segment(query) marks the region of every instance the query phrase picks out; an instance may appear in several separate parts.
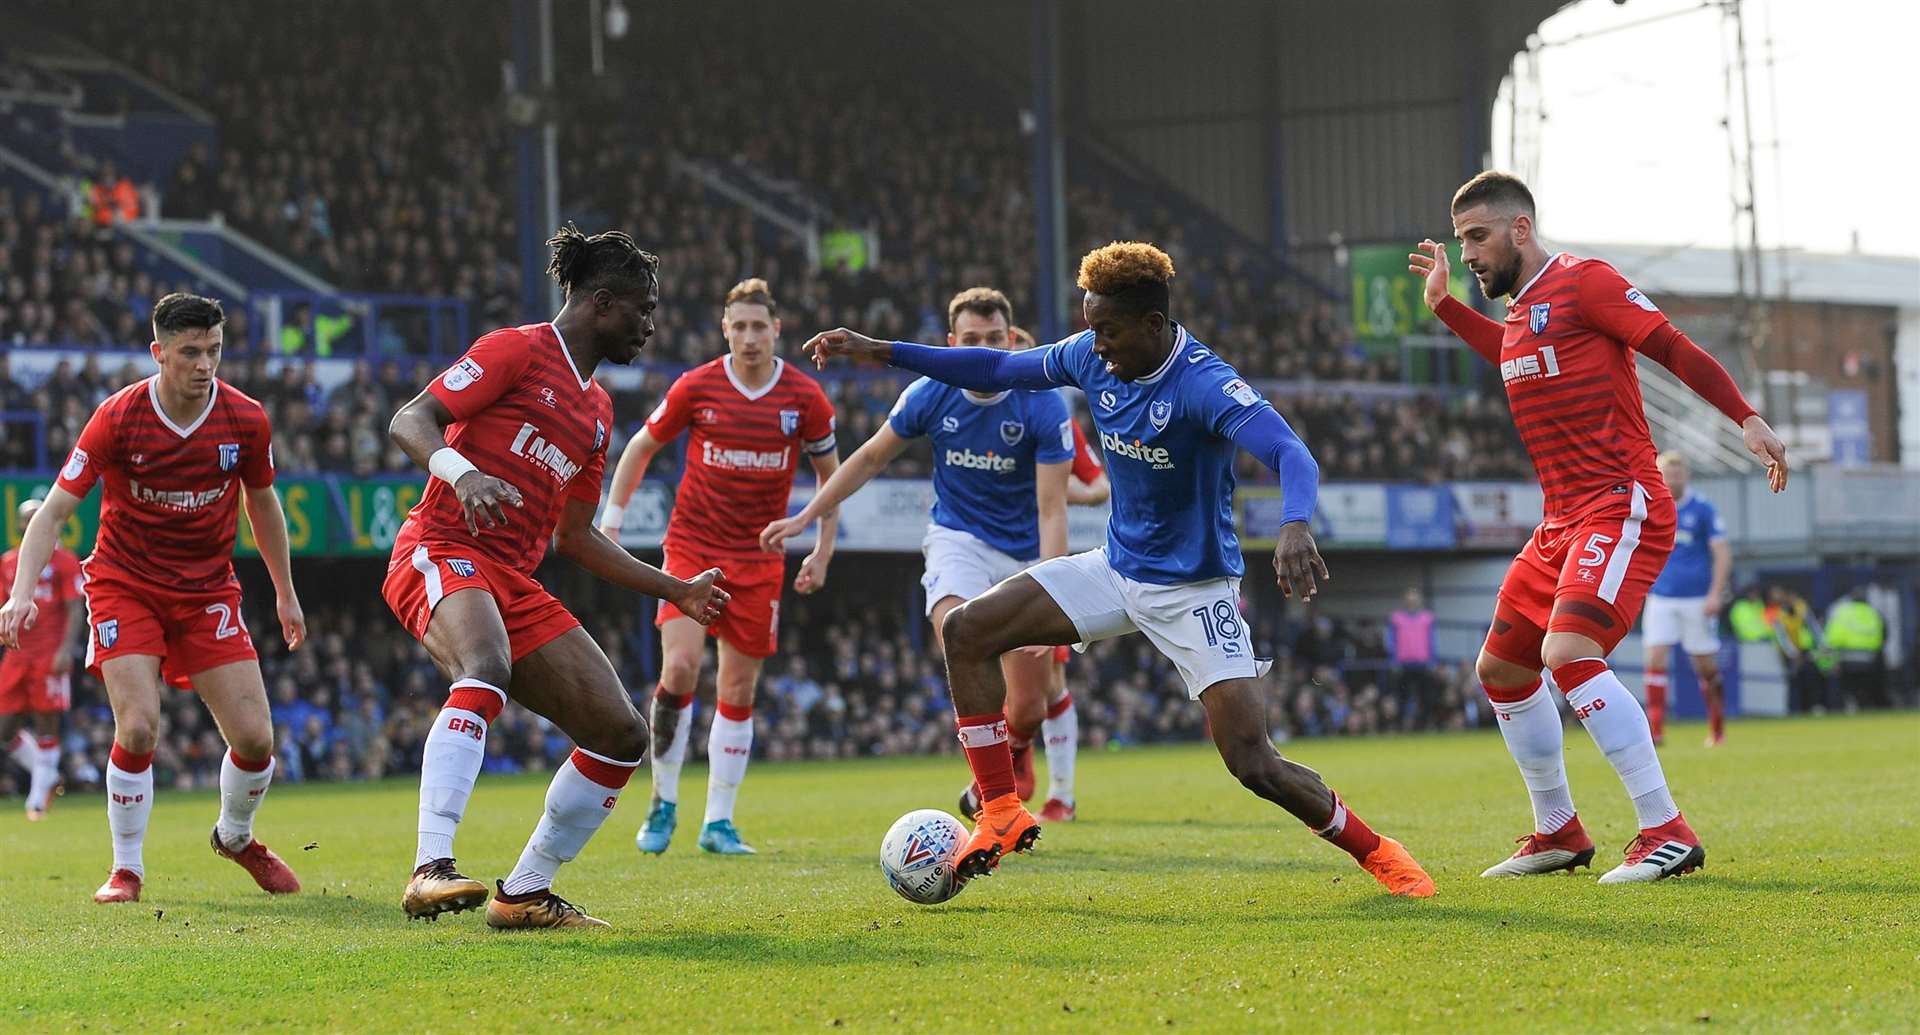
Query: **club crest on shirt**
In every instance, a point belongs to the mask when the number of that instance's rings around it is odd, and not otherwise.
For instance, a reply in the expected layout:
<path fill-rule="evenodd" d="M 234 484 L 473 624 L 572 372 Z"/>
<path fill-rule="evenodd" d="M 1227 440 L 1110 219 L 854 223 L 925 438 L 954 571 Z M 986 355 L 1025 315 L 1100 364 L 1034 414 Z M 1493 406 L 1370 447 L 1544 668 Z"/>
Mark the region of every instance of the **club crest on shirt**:
<path fill-rule="evenodd" d="M 782 436 L 790 436 L 797 433 L 800 421 L 800 411 L 792 409 L 781 409 L 779 413 L 780 428 Z"/>
<path fill-rule="evenodd" d="M 1023 438 L 1025 429 L 1023 424 L 1014 420 L 1003 420 L 999 426 L 999 433 L 1002 440 L 1008 446 L 1016 445 Z"/>
<path fill-rule="evenodd" d="M 240 443 L 218 443 L 218 451 L 219 465 L 223 471 L 230 471 L 238 464 L 240 453 Z"/>
<path fill-rule="evenodd" d="M 117 642 L 119 629 L 117 619 L 111 619 L 97 623 L 96 628 L 98 642 L 103 649 L 111 649 Z"/>
<path fill-rule="evenodd" d="M 1164 430 L 1170 420 L 1172 408 L 1170 402 L 1160 401 L 1151 404 L 1149 411 L 1149 421 L 1156 430 Z"/>
<path fill-rule="evenodd" d="M 470 579 L 475 573 L 475 564 L 469 559 L 453 558 L 446 561 L 448 568 L 457 576 Z"/>
<path fill-rule="evenodd" d="M 1529 312 L 1529 328 L 1532 333 L 1538 334 L 1545 330 L 1549 324 L 1551 303 L 1538 303 L 1531 305 Z"/>
<path fill-rule="evenodd" d="M 950 416 L 946 416 L 942 418 L 942 431 L 949 434 L 957 432 L 959 423 L 956 417 Z"/>
<path fill-rule="evenodd" d="M 591 452 L 598 452 L 605 445 L 607 438 L 607 430 L 605 424 L 597 418 L 595 421 L 595 436 Z"/>

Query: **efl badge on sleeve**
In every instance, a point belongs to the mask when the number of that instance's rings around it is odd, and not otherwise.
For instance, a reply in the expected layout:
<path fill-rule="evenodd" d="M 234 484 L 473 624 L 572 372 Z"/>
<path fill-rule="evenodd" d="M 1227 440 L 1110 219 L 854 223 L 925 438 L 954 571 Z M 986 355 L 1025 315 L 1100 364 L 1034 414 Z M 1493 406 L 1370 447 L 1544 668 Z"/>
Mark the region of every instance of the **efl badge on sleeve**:
<path fill-rule="evenodd" d="M 231 471 L 238 464 L 240 453 L 240 445 L 236 443 L 218 443 L 219 465 L 223 471 Z"/>
<path fill-rule="evenodd" d="M 1549 324 L 1551 303 L 1538 303 L 1531 305 L 1529 313 L 1529 327 L 1532 333 L 1538 334 L 1545 330 Z"/>
<path fill-rule="evenodd" d="M 999 434 L 1004 443 L 1009 446 L 1013 446 L 1020 442 L 1024 434 L 1024 425 L 1018 421 L 1012 420 L 1003 420 L 999 426 Z"/>

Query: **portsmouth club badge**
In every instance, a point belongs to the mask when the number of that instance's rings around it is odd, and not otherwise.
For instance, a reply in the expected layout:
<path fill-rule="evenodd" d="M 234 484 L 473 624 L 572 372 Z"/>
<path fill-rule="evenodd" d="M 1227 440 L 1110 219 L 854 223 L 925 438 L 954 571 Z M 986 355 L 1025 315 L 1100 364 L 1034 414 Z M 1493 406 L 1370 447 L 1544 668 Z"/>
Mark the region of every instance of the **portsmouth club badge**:
<path fill-rule="evenodd" d="M 224 471 L 232 471 L 237 465 L 240 454 L 240 445 L 236 443 L 218 443 L 219 466 Z"/>
<path fill-rule="evenodd" d="M 1531 305 L 1529 313 L 1529 327 L 1532 333 L 1538 334 L 1544 331 L 1549 324 L 1551 303 L 1539 303 Z"/>
<path fill-rule="evenodd" d="M 1149 411 L 1149 418 L 1152 425 L 1156 430 L 1164 430 L 1170 420 L 1172 408 L 1170 402 L 1158 401 L 1151 404 Z"/>
<path fill-rule="evenodd" d="M 1003 420 L 999 426 L 999 433 L 1002 440 L 1007 446 L 1013 446 L 1020 442 L 1024 434 L 1024 426 L 1021 422 L 1013 420 Z"/>

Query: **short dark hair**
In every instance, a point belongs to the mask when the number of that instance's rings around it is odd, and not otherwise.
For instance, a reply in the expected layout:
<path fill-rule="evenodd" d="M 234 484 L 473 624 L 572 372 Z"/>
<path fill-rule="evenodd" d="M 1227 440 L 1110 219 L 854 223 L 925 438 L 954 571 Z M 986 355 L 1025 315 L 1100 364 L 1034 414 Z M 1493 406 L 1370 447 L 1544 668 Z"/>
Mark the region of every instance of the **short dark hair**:
<path fill-rule="evenodd" d="M 1077 285 L 1086 292 L 1106 297 L 1125 312 L 1140 316 L 1152 312 L 1167 313 L 1170 306 L 1169 282 L 1176 275 L 1172 259 L 1164 251 L 1148 242 L 1112 242 L 1083 256 L 1078 272 Z"/>
<path fill-rule="evenodd" d="M 164 296 L 155 305 L 151 319 L 156 339 L 189 330 L 209 330 L 225 323 L 224 311 L 219 300 L 183 292 L 175 292 Z"/>
<path fill-rule="evenodd" d="M 658 281 L 659 258 L 655 255 L 642 250 L 628 234 L 617 229 L 588 236 L 569 220 L 546 242 L 553 254 L 546 272 L 554 277 L 569 298 L 577 291 L 592 291 L 604 287 L 620 294 L 632 293 Z"/>
<path fill-rule="evenodd" d="M 1001 315 L 1011 330 L 1014 322 L 1011 302 L 1003 293 L 994 288 L 981 286 L 965 289 L 954 296 L 950 302 L 947 310 L 948 326 L 952 329 L 961 313 L 970 312 L 989 320 L 995 313 Z"/>
<path fill-rule="evenodd" d="M 1506 172 L 1487 170 L 1476 175 L 1457 190 L 1452 200 L 1451 211 L 1455 213 L 1480 204 L 1486 204 L 1497 209 L 1516 210 L 1530 217 L 1535 217 L 1535 203 L 1531 191 L 1518 177 Z"/>

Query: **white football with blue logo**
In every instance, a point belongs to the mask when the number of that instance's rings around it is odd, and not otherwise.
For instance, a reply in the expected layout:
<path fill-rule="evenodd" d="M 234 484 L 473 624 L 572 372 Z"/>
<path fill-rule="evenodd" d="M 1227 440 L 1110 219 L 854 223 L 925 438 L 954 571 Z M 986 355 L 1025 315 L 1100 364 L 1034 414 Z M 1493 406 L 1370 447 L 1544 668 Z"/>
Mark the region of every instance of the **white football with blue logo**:
<path fill-rule="evenodd" d="M 955 867 L 961 849 L 969 837 L 969 831 L 958 819 L 939 809 L 921 809 L 904 814 L 890 827 L 883 840 L 880 853 L 881 867 L 889 883 L 904 899 L 920 904 L 933 904 L 946 901 L 958 894 L 965 882 L 956 878 Z"/>

